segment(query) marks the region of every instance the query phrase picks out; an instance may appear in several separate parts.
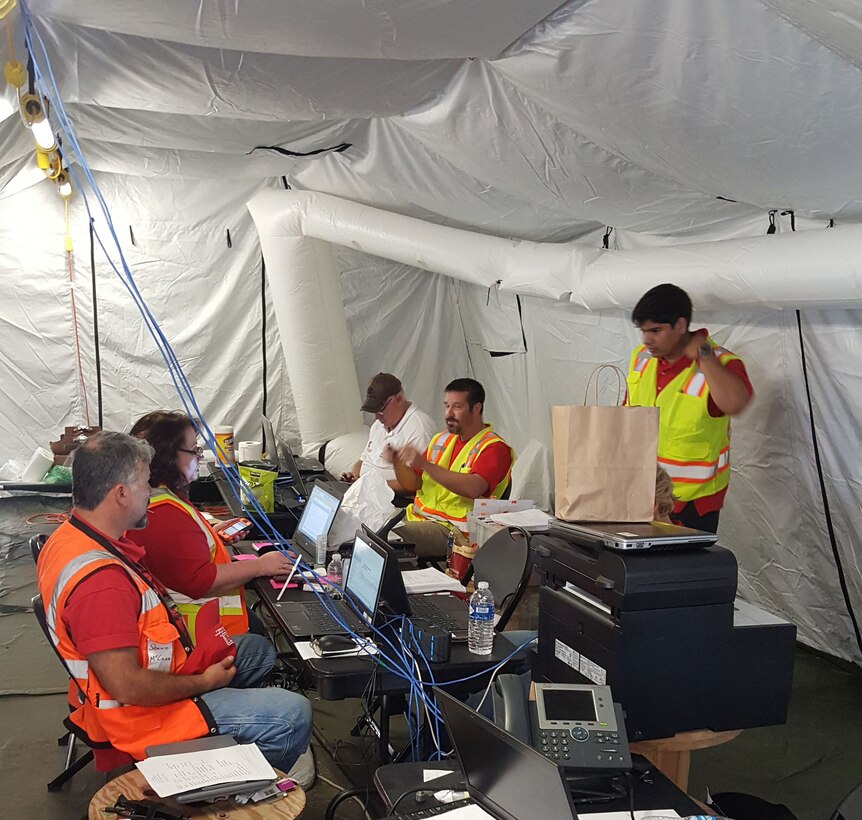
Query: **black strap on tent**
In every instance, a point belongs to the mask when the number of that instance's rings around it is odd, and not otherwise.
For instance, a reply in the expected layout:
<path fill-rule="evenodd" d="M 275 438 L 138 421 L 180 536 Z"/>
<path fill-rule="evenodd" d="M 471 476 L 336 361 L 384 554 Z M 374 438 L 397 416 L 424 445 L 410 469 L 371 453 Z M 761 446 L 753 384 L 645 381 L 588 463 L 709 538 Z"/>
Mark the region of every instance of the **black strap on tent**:
<path fill-rule="evenodd" d="M 230 230 L 228 227 L 226 230 L 226 240 L 227 246 L 230 250 L 232 247 L 232 241 L 231 237 Z"/>
<path fill-rule="evenodd" d="M 130 224 L 129 226 L 129 231 L 131 244 L 134 246 L 137 244 L 135 238 L 132 226 Z"/>
<path fill-rule="evenodd" d="M 91 218 L 89 224 L 90 256 L 92 301 L 93 305 L 93 324 L 97 391 L 98 413 L 98 427 L 103 428 L 103 401 L 101 375 L 100 340 L 99 334 L 97 288 L 96 276 L 94 231 L 93 218 Z"/>
<path fill-rule="evenodd" d="M 815 424 L 812 400 L 806 361 L 804 339 L 801 320 L 801 312 L 797 309 L 796 314 L 801 356 L 802 368 L 808 406 L 810 426 L 816 467 L 828 534 L 844 601 L 853 626 L 858 647 L 862 652 L 862 636 L 858 622 L 852 606 L 840 553 L 838 547 L 829 505 Z"/>
<path fill-rule="evenodd" d="M 781 215 L 784 216 L 789 215 L 791 222 L 791 231 L 794 232 L 796 231 L 795 212 L 792 210 L 786 210 L 781 212 Z"/>
<path fill-rule="evenodd" d="M 267 145 L 256 146 L 246 154 L 249 155 L 258 150 L 271 150 L 286 156 L 299 157 L 304 157 L 317 155 L 330 152 L 335 153 L 343 152 L 353 145 L 350 143 L 342 143 L 338 145 L 306 152 L 296 152 L 276 146 L 265 146 Z"/>
<path fill-rule="evenodd" d="M 767 235 L 775 234 L 777 229 L 775 219 L 778 210 L 770 210 L 768 214 L 769 224 L 767 231 L 766 230 Z"/>
<path fill-rule="evenodd" d="M 608 250 L 609 246 L 609 241 L 611 234 L 614 231 L 613 227 L 608 226 L 605 233 L 603 237 L 603 248 Z"/>
<path fill-rule="evenodd" d="M 261 298 L 261 329 L 262 373 L 262 413 L 264 417 L 267 413 L 267 346 L 266 331 L 267 327 L 266 298 L 266 280 L 265 261 L 262 253 L 261 255 L 261 282 L 260 286 Z M 262 441 L 266 442 L 264 427 L 262 423 L 261 429 Z"/>

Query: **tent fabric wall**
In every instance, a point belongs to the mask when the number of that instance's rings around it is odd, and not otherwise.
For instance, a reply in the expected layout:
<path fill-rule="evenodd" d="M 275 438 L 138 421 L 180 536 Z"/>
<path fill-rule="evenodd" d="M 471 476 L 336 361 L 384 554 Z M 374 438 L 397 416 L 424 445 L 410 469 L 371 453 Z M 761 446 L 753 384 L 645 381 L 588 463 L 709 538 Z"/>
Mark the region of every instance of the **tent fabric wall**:
<path fill-rule="evenodd" d="M 143 293 L 178 352 L 210 423 L 233 422 L 240 437 L 256 436 L 260 402 L 260 247 L 245 203 L 263 188 L 290 186 L 510 242 L 577 243 L 595 254 L 610 226 L 608 260 L 644 260 L 634 252 L 725 240 L 761 240 L 771 211 L 780 237 L 792 228 L 824 235 L 821 248 L 799 268 L 812 284 L 839 275 L 844 297 L 859 293 L 860 271 L 836 258 L 829 242 L 862 221 L 862 169 L 859 10 L 850 0 L 762 0 L 758 2 L 659 0 L 494 1 L 421 4 L 400 0 L 223 4 L 134 3 L 129 0 L 30 0 L 50 54 L 63 100 L 110 205 Z M 585 381 L 595 362 L 623 362 L 637 336 L 626 315 L 642 279 L 628 279 L 627 290 L 599 286 L 608 306 L 594 310 L 494 288 L 493 266 L 482 270 L 481 288 L 342 247 L 332 248 L 360 387 L 378 370 L 398 372 L 416 403 L 439 418 L 442 387 L 453 377 L 473 373 L 488 387 L 488 415 L 519 449 L 532 439 L 549 444 L 549 405 L 582 400 Z M 816 472 L 794 313 L 743 304 L 732 310 L 701 300 L 715 291 L 714 270 L 703 270 L 693 283 L 701 321 L 747 360 L 757 389 L 756 403 L 734 423 L 733 477 L 720 535 L 740 556 L 742 593 L 798 623 L 803 641 L 859 663 L 860 652 L 838 581 Z M 62 244 L 62 210 L 50 183 L 33 184 L 32 141 L 17 119 L 0 107 L 0 461 L 25 455 L 64 425 L 83 421 L 83 405 L 70 342 L 71 321 Z M 854 411 L 862 397 L 855 354 L 862 345 L 862 312 L 846 303 L 830 309 L 803 308 L 802 324 L 827 497 L 853 609 L 860 610 L 858 424 Z M 126 294 L 100 259 L 99 278 L 106 426 L 125 429 L 140 411 L 177 404 L 164 369 Z M 70 206 L 84 369 L 92 417 L 94 397 L 87 221 L 78 195 Z M 299 434 L 272 309 L 268 312 L 269 406 L 283 432 Z M 260 145 L 305 152 L 330 148 L 350 142 L 348 150 L 292 158 Z M 767 281 L 782 298 L 784 278 Z M 848 258 L 860 259 L 852 239 Z"/>

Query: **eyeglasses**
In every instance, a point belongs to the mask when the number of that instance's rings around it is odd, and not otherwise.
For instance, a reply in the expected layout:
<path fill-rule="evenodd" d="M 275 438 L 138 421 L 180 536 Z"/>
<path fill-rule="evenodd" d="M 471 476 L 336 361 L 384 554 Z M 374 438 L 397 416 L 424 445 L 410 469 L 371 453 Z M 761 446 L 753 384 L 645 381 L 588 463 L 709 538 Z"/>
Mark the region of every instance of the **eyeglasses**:
<path fill-rule="evenodd" d="M 199 459 L 203 457 L 204 453 L 204 448 L 198 446 L 193 449 L 178 447 L 178 451 L 184 452 L 195 456 Z"/>
<path fill-rule="evenodd" d="M 395 397 L 396 394 L 393 394 L 386 400 L 384 404 L 379 410 L 375 412 L 375 416 L 381 416 L 385 410 Z"/>

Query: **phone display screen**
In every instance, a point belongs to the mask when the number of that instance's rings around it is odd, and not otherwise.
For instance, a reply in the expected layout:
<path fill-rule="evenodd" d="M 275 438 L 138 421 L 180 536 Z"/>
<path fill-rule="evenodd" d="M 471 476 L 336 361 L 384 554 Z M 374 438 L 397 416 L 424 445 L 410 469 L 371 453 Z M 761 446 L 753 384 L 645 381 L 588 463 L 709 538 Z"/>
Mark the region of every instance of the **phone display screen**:
<path fill-rule="evenodd" d="M 544 710 L 546 718 L 553 721 L 597 721 L 597 715 L 592 691 L 543 688 L 542 695 L 544 702 Z"/>

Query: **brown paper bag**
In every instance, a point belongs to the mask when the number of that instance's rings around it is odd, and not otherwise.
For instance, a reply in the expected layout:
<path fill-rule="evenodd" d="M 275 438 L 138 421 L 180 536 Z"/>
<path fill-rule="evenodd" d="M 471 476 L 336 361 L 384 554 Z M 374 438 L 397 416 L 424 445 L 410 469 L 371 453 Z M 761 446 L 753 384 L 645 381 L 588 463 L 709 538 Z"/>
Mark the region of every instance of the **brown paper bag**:
<path fill-rule="evenodd" d="M 552 414 L 555 484 L 555 513 L 558 518 L 569 521 L 647 522 L 653 519 L 655 494 L 659 408 L 650 407 L 553 406 Z"/>

